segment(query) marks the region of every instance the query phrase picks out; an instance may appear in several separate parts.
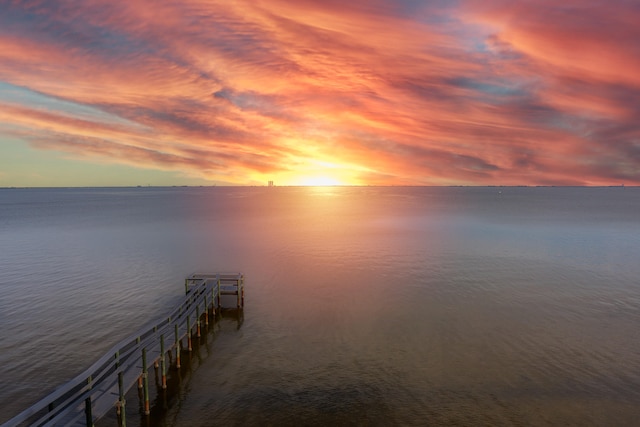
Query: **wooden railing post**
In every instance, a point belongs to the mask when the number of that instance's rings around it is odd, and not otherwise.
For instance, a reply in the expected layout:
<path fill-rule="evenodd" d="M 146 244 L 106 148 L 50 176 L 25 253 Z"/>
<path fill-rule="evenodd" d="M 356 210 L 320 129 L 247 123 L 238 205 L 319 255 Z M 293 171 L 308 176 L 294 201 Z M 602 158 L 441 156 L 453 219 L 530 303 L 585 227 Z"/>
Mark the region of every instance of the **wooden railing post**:
<path fill-rule="evenodd" d="M 162 380 L 161 378 L 162 384 L 162 389 L 166 389 L 167 385 L 166 384 L 166 363 L 165 359 L 166 355 L 165 354 L 164 335 L 162 334 L 160 338 L 161 356 Z"/>
<path fill-rule="evenodd" d="M 244 308 L 244 277 L 245 276 L 241 275 L 241 285 L 242 283 L 241 290 L 242 294 L 241 295 L 241 308 Z"/>
<path fill-rule="evenodd" d="M 175 325 L 175 337 L 176 357 L 176 369 L 180 369 L 181 365 L 180 360 L 180 351 L 181 353 L 180 345 L 179 328 L 177 322 Z"/>
<path fill-rule="evenodd" d="M 187 318 L 187 335 L 188 347 L 188 351 L 191 352 L 192 350 L 192 340 L 191 333 L 192 335 L 190 319 L 190 315 L 188 315 Z"/>
<path fill-rule="evenodd" d="M 123 372 L 121 370 L 118 374 L 119 399 L 117 403 L 117 413 L 119 421 L 120 426 L 126 427 L 126 412 L 125 408 L 126 404 L 124 396 L 123 376 Z"/>
<path fill-rule="evenodd" d="M 215 290 L 216 288 L 213 284 L 211 290 L 212 294 L 212 298 L 211 302 L 212 308 L 213 320 L 215 320 L 216 313 L 215 296 Z"/>
<path fill-rule="evenodd" d="M 86 426 L 89 427 L 94 427 L 93 421 L 91 396 L 88 396 L 85 400 L 85 410 Z M 89 390 L 91 390 L 92 386 L 92 378 L 90 375 L 87 380 L 87 382 Z"/>
<path fill-rule="evenodd" d="M 149 401 L 149 397 L 148 376 L 147 361 L 146 348 L 142 348 L 142 374 L 143 382 L 144 404 L 144 414 L 148 416 L 150 412 Z"/>
<path fill-rule="evenodd" d="M 196 335 L 199 339 L 201 337 L 200 322 L 200 309 L 199 305 L 200 304 L 196 305 L 196 325 L 197 323 L 196 330 Z"/>
<path fill-rule="evenodd" d="M 209 313 L 209 308 L 207 302 L 207 296 L 205 292 L 204 297 L 204 307 L 205 323 L 205 327 L 207 327 L 209 322 L 208 323 Z"/>
<path fill-rule="evenodd" d="M 220 283 L 221 281 L 219 275 L 217 277 L 217 298 L 218 308 L 220 311 L 221 307 L 221 302 L 220 287 Z"/>

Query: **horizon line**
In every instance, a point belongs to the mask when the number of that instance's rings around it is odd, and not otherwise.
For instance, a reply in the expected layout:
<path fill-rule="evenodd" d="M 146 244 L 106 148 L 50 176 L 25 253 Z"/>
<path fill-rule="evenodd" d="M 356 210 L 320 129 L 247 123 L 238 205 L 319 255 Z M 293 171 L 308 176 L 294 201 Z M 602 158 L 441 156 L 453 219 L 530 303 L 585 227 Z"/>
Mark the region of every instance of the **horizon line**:
<path fill-rule="evenodd" d="M 373 185 L 361 184 L 310 185 L 278 185 L 244 184 L 232 185 L 228 184 L 220 185 L 215 184 L 211 185 L 114 185 L 92 186 L 0 186 L 0 190 L 29 189 L 99 189 L 120 188 L 124 189 L 167 188 L 212 188 L 219 187 L 228 188 L 232 187 L 251 188 L 273 188 L 277 187 L 284 188 L 360 188 L 374 187 L 385 188 L 451 188 L 638 188 L 640 185 L 628 185 L 624 184 L 614 185 L 556 185 L 552 184 L 546 185 L 539 184 L 527 185 L 523 184 L 517 185 L 503 185 L 499 184 L 483 185 L 463 185 L 459 184 L 443 185 L 390 185 L 377 184 Z"/>

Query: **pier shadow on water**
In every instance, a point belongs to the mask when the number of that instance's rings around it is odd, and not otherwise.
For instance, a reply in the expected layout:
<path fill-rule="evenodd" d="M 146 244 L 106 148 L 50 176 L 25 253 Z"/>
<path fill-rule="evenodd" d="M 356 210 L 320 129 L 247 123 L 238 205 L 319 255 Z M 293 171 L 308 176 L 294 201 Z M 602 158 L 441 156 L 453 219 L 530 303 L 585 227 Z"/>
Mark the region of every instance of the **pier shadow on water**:
<path fill-rule="evenodd" d="M 244 321 L 244 310 L 230 309 L 221 309 L 214 318 L 209 320 L 209 325 L 205 326 L 203 320 L 201 334 L 199 338 L 194 335 L 192 339 L 192 351 L 188 349 L 184 338 L 180 358 L 180 368 L 177 368 L 175 351 L 167 352 L 167 361 L 168 367 L 166 382 L 166 389 L 162 389 L 161 373 L 159 368 L 150 367 L 148 372 L 150 411 L 149 415 L 144 414 L 144 397 L 142 388 L 133 387 L 126 395 L 126 427 L 158 427 L 175 425 L 172 420 L 179 411 L 182 403 L 187 395 L 192 377 L 198 373 L 198 369 L 211 358 L 215 358 L 215 342 L 219 335 L 237 332 L 241 328 Z M 104 427 L 121 426 L 115 404 L 113 410 L 96 422 L 94 427 Z M 116 402 L 117 396 L 113 397 Z"/>

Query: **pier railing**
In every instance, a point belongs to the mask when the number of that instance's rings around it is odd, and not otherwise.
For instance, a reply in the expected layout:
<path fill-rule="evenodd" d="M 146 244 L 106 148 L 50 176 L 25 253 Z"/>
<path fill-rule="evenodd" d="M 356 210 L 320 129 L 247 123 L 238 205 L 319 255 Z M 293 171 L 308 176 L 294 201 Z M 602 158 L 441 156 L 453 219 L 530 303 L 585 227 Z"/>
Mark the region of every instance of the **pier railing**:
<path fill-rule="evenodd" d="M 192 351 L 192 337 L 200 337 L 202 322 L 208 325 L 210 312 L 214 317 L 218 309 L 222 308 L 221 299 L 224 295 L 236 295 L 238 310 L 244 307 L 244 276 L 240 274 L 215 274 L 193 274 L 185 280 L 185 300 L 166 317 L 142 328 L 114 346 L 103 356 L 86 370 L 13 418 L 6 422 L 1 427 L 34 426 L 83 426 L 92 427 L 94 422 L 115 408 L 121 425 L 126 424 L 126 407 L 125 394 L 136 384 L 143 390 L 145 414 L 149 415 L 149 394 L 147 372 L 150 365 L 161 372 L 161 387 L 166 389 L 166 378 L 168 367 L 172 364 L 180 368 L 181 351 Z"/>

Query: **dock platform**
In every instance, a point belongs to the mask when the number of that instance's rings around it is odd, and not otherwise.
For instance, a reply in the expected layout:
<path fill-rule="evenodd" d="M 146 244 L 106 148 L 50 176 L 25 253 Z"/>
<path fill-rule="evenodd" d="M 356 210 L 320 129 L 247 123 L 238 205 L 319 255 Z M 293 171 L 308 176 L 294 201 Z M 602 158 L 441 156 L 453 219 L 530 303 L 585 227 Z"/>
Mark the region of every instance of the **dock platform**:
<path fill-rule="evenodd" d="M 181 352 L 192 350 L 192 337 L 200 337 L 202 327 L 208 325 L 210 315 L 214 321 L 217 312 L 222 308 L 223 296 L 235 296 L 235 309 L 244 310 L 244 276 L 240 273 L 196 273 L 185 278 L 185 299 L 165 317 L 142 328 L 114 346 L 103 356 L 86 370 L 13 418 L 4 423 L 0 427 L 37 426 L 72 426 L 93 427 L 94 422 L 105 416 L 111 409 L 116 411 L 120 426 L 126 426 L 126 402 L 124 397 L 130 389 L 137 385 L 144 400 L 142 404 L 145 414 L 149 415 L 149 398 L 148 369 L 157 369 L 161 376 L 161 388 L 166 388 L 167 371 L 171 365 L 180 369 Z"/>

